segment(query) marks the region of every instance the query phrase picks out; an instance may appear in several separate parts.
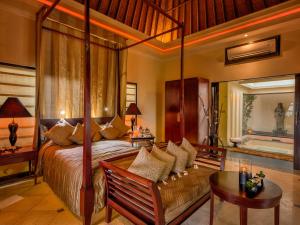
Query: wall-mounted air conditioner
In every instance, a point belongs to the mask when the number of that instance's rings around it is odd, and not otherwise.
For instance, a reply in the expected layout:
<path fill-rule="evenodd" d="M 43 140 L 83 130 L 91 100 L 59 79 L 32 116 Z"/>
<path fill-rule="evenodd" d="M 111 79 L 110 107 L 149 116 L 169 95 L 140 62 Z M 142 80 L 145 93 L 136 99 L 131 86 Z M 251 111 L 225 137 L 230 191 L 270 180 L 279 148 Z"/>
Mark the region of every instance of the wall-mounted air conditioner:
<path fill-rule="evenodd" d="M 243 44 L 231 47 L 225 49 L 225 64 L 229 64 L 238 63 L 245 61 L 261 59 L 263 58 L 280 55 L 280 35 L 273 37 L 248 43 Z"/>

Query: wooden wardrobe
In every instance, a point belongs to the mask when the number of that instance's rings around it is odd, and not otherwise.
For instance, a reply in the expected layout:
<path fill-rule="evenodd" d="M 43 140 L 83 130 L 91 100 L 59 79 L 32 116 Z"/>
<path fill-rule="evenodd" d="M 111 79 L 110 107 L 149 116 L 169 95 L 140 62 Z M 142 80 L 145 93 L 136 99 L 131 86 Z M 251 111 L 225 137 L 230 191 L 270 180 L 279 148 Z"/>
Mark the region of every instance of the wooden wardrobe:
<path fill-rule="evenodd" d="M 206 109 L 208 108 L 209 94 L 209 82 L 207 79 L 199 78 L 189 78 L 184 80 L 184 109 L 185 131 L 185 136 L 190 142 L 195 143 L 202 143 L 204 139 L 208 137 L 208 123 L 204 112 L 203 105 L 204 104 Z M 170 141 L 176 142 L 181 141 L 180 128 L 180 80 L 174 80 L 172 81 L 166 81 L 165 86 L 165 140 L 167 141 L 172 140 Z"/>

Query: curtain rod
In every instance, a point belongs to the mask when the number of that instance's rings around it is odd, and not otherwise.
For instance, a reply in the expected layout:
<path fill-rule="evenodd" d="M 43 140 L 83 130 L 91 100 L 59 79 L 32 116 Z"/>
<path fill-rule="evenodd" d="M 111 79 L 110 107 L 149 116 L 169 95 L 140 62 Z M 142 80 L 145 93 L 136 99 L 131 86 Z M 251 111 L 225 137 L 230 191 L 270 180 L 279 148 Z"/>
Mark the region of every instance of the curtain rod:
<path fill-rule="evenodd" d="M 56 20 L 48 17 L 47 20 L 48 20 L 55 23 L 59 24 L 71 29 L 76 30 L 82 33 L 84 33 L 84 30 L 80 29 L 75 27 L 62 22 Z M 121 43 L 111 40 L 104 38 L 94 34 L 91 34 L 91 36 L 105 41 L 111 42 L 113 44 L 117 45 L 117 44 L 121 45 Z"/>
<path fill-rule="evenodd" d="M 75 36 L 61 31 L 55 30 L 55 29 L 44 26 L 42 26 L 42 30 L 43 29 L 53 32 L 68 36 L 69 37 L 70 37 L 83 41 L 84 39 L 85 38 Z M 96 46 L 112 50 L 117 51 L 118 49 L 117 47 L 116 49 L 108 46 L 103 45 L 93 41 L 90 41 L 90 43 L 96 45 Z"/>

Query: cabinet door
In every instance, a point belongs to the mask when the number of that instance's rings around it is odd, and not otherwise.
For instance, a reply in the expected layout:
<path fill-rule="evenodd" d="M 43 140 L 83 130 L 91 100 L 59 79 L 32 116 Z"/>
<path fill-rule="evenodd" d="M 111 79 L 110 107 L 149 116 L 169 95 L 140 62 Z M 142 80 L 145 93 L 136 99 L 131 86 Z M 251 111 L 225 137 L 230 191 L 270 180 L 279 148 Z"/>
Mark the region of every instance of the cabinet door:
<path fill-rule="evenodd" d="M 191 78 L 189 79 L 185 79 L 184 84 L 184 108 L 185 128 L 185 137 L 192 143 L 198 143 L 198 116 L 199 118 L 198 111 L 198 103 L 199 99 L 198 92 L 198 78 Z"/>
<path fill-rule="evenodd" d="M 295 105 L 294 103 L 295 109 L 294 107 L 295 113 L 294 138 L 294 169 L 299 170 L 300 170 L 300 74 L 297 74 L 295 77 Z"/>
<path fill-rule="evenodd" d="M 170 140 L 174 142 L 181 141 L 180 132 L 180 105 L 179 101 L 180 87 L 180 82 L 177 80 L 173 81 L 167 81 L 165 84 L 165 140 L 168 141 Z"/>

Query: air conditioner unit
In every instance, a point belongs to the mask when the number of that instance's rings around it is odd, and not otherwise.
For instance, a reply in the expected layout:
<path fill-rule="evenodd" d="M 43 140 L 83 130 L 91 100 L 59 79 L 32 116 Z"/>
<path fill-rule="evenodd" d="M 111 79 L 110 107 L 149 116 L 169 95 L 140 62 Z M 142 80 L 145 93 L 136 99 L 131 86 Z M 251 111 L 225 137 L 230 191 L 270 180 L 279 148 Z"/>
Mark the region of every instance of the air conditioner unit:
<path fill-rule="evenodd" d="M 280 54 L 280 36 L 270 38 L 266 39 L 248 43 L 228 48 L 226 48 L 225 53 L 225 64 L 230 64 L 239 62 L 247 60 L 259 59 L 278 55 Z"/>

